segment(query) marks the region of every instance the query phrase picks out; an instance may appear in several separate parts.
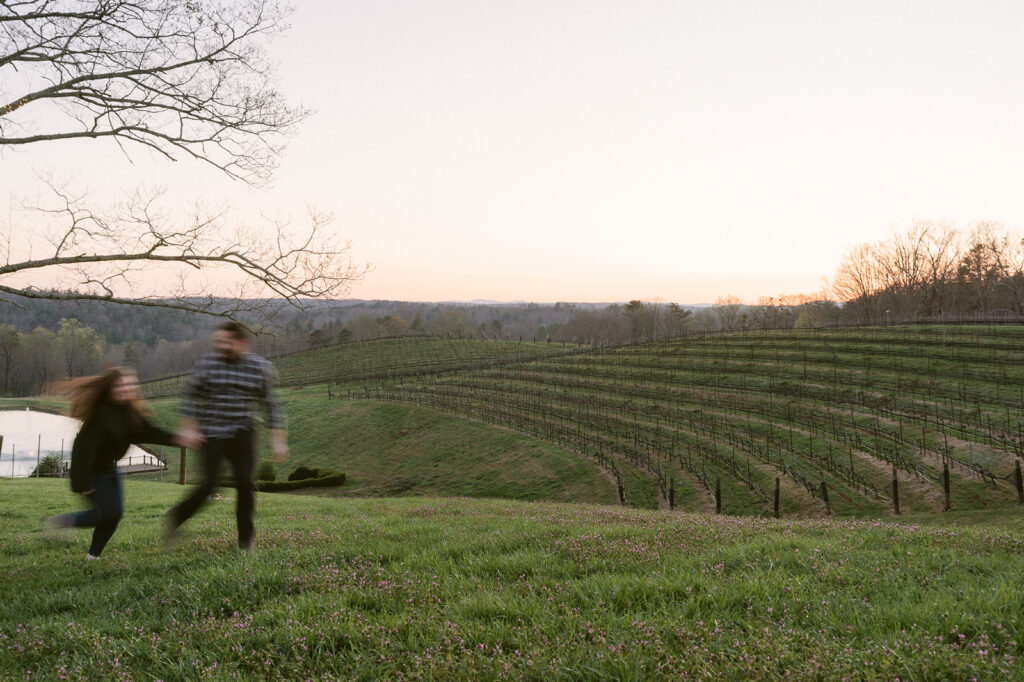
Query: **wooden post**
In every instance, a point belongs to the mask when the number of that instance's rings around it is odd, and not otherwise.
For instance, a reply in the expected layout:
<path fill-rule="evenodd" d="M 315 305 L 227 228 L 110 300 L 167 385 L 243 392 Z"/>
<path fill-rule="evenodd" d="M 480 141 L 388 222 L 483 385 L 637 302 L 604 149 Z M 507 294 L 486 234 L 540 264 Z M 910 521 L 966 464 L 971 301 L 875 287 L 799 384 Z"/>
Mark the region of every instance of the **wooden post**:
<path fill-rule="evenodd" d="M 820 484 L 820 488 L 822 496 L 826 509 L 827 516 L 832 514 L 829 500 L 827 486 L 823 475 Z"/>
<path fill-rule="evenodd" d="M 1022 479 L 1022 473 L 1020 460 L 1015 461 L 1015 480 L 1018 497 L 1018 504 L 1024 504 L 1024 479 Z M 2 444 L 2 437 L 0 437 L 0 444 Z"/>
<path fill-rule="evenodd" d="M 898 485 L 897 470 L 896 466 L 893 464 L 892 475 L 892 488 L 894 511 L 896 515 L 901 514 L 900 509 Z"/>
<path fill-rule="evenodd" d="M 186 481 L 186 471 L 187 449 L 181 446 L 180 451 L 179 474 L 179 485 L 185 485 Z"/>
<path fill-rule="evenodd" d="M 948 461 L 943 464 L 943 471 L 942 478 L 945 502 L 944 510 L 949 511 L 951 508 L 951 500 L 950 477 Z"/>
<path fill-rule="evenodd" d="M 721 514 L 721 498 L 720 479 L 716 478 L 715 487 L 716 514 Z"/>
<path fill-rule="evenodd" d="M 37 443 L 37 457 L 36 478 L 40 478 L 40 468 L 41 446 L 41 434 L 38 434 Z"/>
<path fill-rule="evenodd" d="M 773 512 L 775 518 L 779 518 L 780 504 L 780 477 L 775 477 L 774 497 Z"/>
<path fill-rule="evenodd" d="M 670 478 L 669 495 L 669 504 L 670 510 L 674 509 L 675 495 L 674 478 Z"/>

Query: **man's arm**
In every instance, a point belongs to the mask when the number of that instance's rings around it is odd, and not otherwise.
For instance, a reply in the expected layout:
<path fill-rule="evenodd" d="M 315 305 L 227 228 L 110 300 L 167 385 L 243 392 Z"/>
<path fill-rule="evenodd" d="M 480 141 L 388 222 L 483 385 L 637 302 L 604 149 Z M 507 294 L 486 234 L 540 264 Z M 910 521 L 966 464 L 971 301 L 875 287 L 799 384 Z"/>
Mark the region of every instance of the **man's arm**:
<path fill-rule="evenodd" d="M 290 455 L 287 444 L 287 433 L 285 429 L 271 429 L 270 433 L 272 454 L 270 460 L 278 463 L 285 462 Z"/>
<path fill-rule="evenodd" d="M 267 415 L 267 420 L 270 434 L 272 454 L 270 460 L 278 463 L 286 461 L 289 456 L 285 416 L 276 388 L 276 370 L 269 361 L 264 361 L 264 386 L 263 397 Z"/>

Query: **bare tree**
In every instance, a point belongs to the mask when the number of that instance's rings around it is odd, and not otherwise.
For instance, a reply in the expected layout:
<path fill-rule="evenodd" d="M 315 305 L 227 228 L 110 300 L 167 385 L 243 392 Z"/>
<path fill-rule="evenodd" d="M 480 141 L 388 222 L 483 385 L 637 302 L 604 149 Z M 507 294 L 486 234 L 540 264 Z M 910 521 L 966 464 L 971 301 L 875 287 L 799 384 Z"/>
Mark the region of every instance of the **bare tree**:
<path fill-rule="evenodd" d="M 926 266 L 925 289 L 923 311 L 927 314 L 942 317 L 956 309 L 956 283 L 958 263 L 962 252 L 960 234 L 951 226 L 945 223 L 931 224 L 928 234 L 927 246 L 925 252 Z"/>
<path fill-rule="evenodd" d="M 268 177 L 289 129 L 307 114 L 303 109 L 287 105 L 273 84 L 274 70 L 263 49 L 265 39 L 283 30 L 286 11 L 272 0 L 10 0 L 0 3 L 0 147 L 82 138 L 110 138 L 147 147 L 172 160 L 184 155 L 209 163 L 233 177 L 259 183 Z"/>
<path fill-rule="evenodd" d="M 745 307 L 741 300 L 732 294 L 726 296 L 717 298 L 712 307 L 712 311 L 714 312 L 718 319 L 721 329 L 726 330 L 732 330 L 739 329 L 741 325 L 743 311 Z"/>
<path fill-rule="evenodd" d="M 996 268 L 999 276 L 999 287 L 1008 294 L 1008 306 L 1019 316 L 1024 316 L 1024 240 L 1018 235 L 1005 235 L 998 243 L 998 247 L 993 254 Z"/>
<path fill-rule="evenodd" d="M 208 163 L 233 178 L 256 184 L 268 179 L 289 132 L 308 112 L 287 104 L 273 85 L 274 69 L 263 50 L 266 40 L 284 29 L 287 9 L 272 0 L 8 0 L 0 2 L 0 149 L 74 139 L 113 139 L 127 154 L 132 146 L 152 149 L 168 159 L 191 158 Z M 98 210 L 67 189 L 51 181 L 55 202 L 34 208 L 45 221 L 50 250 L 42 256 L 15 257 L 10 235 L 0 246 L 7 258 L 0 268 L 0 294 L 56 299 L 98 299 L 122 303 L 161 306 L 234 317 L 248 309 L 264 309 L 253 297 L 281 298 L 299 306 L 305 300 L 340 296 L 366 272 L 348 260 L 349 243 L 340 243 L 331 235 L 329 216 L 310 211 L 309 224 L 299 231 L 283 220 L 268 219 L 264 229 L 232 226 L 226 211 L 197 208 L 183 217 L 161 209 L 158 192 L 139 191 L 114 209 Z M 161 297 L 135 295 L 142 280 L 154 280 L 153 268 L 170 268 L 177 281 Z M 219 283 L 195 275 L 233 271 L 237 288 L 229 292 Z M 64 275 L 56 292 L 51 274 L 58 268 Z M 44 289 L 32 276 L 45 274 L 48 284 Z"/>
<path fill-rule="evenodd" d="M 877 254 L 878 246 L 864 243 L 847 250 L 843 257 L 836 275 L 831 285 L 832 293 L 843 303 L 858 311 L 861 322 L 877 321 L 878 295 L 884 288 Z"/>
<path fill-rule="evenodd" d="M 968 238 L 969 246 L 960 260 L 959 267 L 960 283 L 970 295 L 969 300 L 973 312 L 985 314 L 991 311 L 994 296 L 999 286 L 1000 270 L 999 264 L 1001 256 L 1007 249 L 1007 237 L 998 224 L 982 222 L 974 225 Z"/>
<path fill-rule="evenodd" d="M 180 215 L 161 205 L 162 191 L 136 192 L 119 205 L 98 213 L 85 206 L 83 198 L 52 184 L 54 202 L 34 209 L 46 223 L 46 237 L 51 250 L 43 257 L 12 262 L 8 243 L 8 261 L 0 266 L 0 294 L 46 299 L 101 300 L 127 304 L 159 306 L 230 317 L 249 312 L 268 312 L 261 298 L 274 297 L 301 307 L 306 300 L 339 297 L 366 273 L 367 267 L 355 265 L 349 257 L 350 243 L 337 240 L 330 231 L 331 216 L 310 210 L 307 226 L 295 230 L 287 221 L 269 218 L 259 227 L 232 226 L 227 211 L 196 207 Z M 54 270 L 62 273 L 58 290 L 32 285 L 32 275 L 46 275 L 52 283 Z M 140 294 L 144 282 L 161 278 L 162 296 Z M 234 290 L 227 290 L 224 283 L 199 276 L 209 273 L 233 276 Z M 10 285 L 4 281 L 16 277 L 20 285 Z"/>

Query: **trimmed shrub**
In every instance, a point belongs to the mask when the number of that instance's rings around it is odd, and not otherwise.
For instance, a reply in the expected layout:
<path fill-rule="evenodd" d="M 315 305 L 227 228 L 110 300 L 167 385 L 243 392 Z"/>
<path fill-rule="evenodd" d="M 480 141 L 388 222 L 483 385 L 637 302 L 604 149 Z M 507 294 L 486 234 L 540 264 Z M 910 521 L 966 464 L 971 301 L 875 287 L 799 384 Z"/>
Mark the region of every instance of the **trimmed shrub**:
<path fill-rule="evenodd" d="M 311 468 L 304 466 L 299 466 L 289 475 L 287 480 L 290 481 L 318 478 L 319 474 L 319 469 Z"/>
<path fill-rule="evenodd" d="M 293 490 L 310 487 L 333 487 L 343 485 L 346 479 L 346 474 L 334 470 L 326 469 L 320 469 L 321 473 L 326 472 L 326 474 L 315 478 L 283 481 L 257 481 L 256 486 L 257 490 L 263 492 L 276 492 Z"/>
<path fill-rule="evenodd" d="M 276 481 L 277 476 L 277 472 L 275 463 L 269 460 L 263 460 L 258 465 L 256 472 L 256 480 L 262 482 L 269 482 Z"/>

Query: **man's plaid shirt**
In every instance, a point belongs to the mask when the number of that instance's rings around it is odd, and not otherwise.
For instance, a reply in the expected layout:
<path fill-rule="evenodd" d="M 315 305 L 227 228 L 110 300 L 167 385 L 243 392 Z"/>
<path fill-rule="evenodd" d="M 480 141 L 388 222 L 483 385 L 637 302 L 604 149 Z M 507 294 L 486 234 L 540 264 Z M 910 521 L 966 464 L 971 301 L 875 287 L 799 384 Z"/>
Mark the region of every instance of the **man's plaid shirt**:
<path fill-rule="evenodd" d="M 243 354 L 237 361 L 230 361 L 219 353 L 213 352 L 203 355 L 197 363 L 192 377 L 184 393 L 181 411 L 183 417 L 198 421 L 202 432 L 208 438 L 228 438 L 240 429 L 253 429 L 252 402 L 262 402 L 265 407 L 268 427 L 272 429 L 285 429 L 285 418 L 275 390 L 276 373 L 271 363 L 262 357 L 251 353 Z"/>

